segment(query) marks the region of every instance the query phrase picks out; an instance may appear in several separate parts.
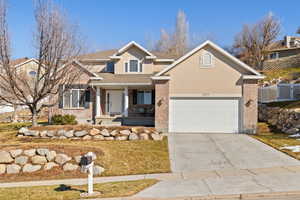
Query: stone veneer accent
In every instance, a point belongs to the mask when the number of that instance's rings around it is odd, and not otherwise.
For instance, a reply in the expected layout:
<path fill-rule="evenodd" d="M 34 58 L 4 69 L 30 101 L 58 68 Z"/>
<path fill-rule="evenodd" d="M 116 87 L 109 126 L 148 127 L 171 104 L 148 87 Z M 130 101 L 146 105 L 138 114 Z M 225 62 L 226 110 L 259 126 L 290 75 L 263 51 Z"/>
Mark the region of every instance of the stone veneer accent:
<path fill-rule="evenodd" d="M 244 80 L 243 83 L 243 124 L 244 128 L 243 132 L 248 133 L 255 133 L 256 131 L 258 115 L 258 104 L 257 100 L 258 96 L 258 89 L 257 80 Z"/>
<path fill-rule="evenodd" d="M 169 115 L 169 81 L 164 80 L 160 80 L 155 82 L 155 128 L 158 130 L 166 132 L 168 131 Z"/>

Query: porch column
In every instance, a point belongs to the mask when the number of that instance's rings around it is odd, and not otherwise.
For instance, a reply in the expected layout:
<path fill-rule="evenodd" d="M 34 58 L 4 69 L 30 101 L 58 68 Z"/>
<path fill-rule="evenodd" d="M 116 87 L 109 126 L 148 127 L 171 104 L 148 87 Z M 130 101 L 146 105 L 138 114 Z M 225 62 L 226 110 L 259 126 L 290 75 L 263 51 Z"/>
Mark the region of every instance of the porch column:
<path fill-rule="evenodd" d="M 101 113 L 102 113 L 101 110 L 101 91 L 100 87 L 96 87 L 96 117 L 100 117 Z"/>
<path fill-rule="evenodd" d="M 129 102 L 128 91 L 128 87 L 125 87 L 124 90 L 124 116 L 127 117 L 128 117 L 128 112 Z"/>

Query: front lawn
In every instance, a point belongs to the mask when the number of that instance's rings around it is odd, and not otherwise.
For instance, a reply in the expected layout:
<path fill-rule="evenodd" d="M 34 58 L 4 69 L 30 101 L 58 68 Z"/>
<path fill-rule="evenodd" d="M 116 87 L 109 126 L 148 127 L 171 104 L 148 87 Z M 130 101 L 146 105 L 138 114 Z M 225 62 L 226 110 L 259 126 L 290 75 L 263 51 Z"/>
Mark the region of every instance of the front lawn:
<path fill-rule="evenodd" d="M 289 155 L 295 158 L 300 160 L 300 152 L 292 152 L 291 150 L 283 149 L 281 148 L 285 147 L 290 146 L 295 146 L 300 145 L 300 140 L 298 140 L 295 138 L 288 137 L 288 135 L 283 133 L 276 132 L 276 133 L 271 130 L 273 129 L 267 129 L 267 124 L 265 123 L 259 123 L 259 129 L 261 130 L 257 135 L 253 135 L 252 137 L 272 147 Z"/>
<path fill-rule="evenodd" d="M 81 186 L 75 186 L 57 185 L 54 186 L 47 186 L 27 187 L 5 188 L 0 188 L 0 199 L 3 200 L 49 200 L 59 199 L 64 200 L 72 200 L 81 199 L 79 194 L 87 191 L 87 185 Z M 143 180 L 128 181 L 118 182 L 111 182 L 98 184 L 94 184 L 94 191 L 98 191 L 102 193 L 96 197 L 100 198 L 111 197 L 120 197 L 131 196 L 146 188 L 151 186 L 158 182 L 157 180 L 153 179 L 145 179 Z"/>
<path fill-rule="evenodd" d="M 104 167 L 106 171 L 100 176 L 108 176 L 127 175 L 151 173 L 161 173 L 170 172 L 170 164 L 169 160 L 167 138 L 162 141 L 145 140 L 131 141 L 110 141 L 76 140 L 70 140 L 31 138 L 16 138 L 16 132 L 15 125 L 7 124 L 0 124 L 0 149 L 15 149 L 20 148 L 24 149 L 31 148 L 43 147 L 62 152 L 72 156 L 85 153 L 89 151 L 94 151 L 97 155 L 97 159 L 95 163 Z M 21 181 L 30 180 L 71 178 L 80 177 L 86 177 L 86 174 L 80 173 L 79 171 L 65 172 L 61 169 L 53 169 L 48 172 L 43 170 L 32 173 L 21 173 L 17 175 L 12 174 L 0 175 L 0 181 Z"/>

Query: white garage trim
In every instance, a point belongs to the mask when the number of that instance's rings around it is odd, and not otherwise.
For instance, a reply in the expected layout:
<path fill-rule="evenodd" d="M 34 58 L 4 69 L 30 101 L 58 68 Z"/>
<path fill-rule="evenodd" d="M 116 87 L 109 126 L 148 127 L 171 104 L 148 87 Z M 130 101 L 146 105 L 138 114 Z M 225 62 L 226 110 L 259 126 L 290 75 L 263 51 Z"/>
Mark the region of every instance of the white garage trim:
<path fill-rule="evenodd" d="M 169 101 L 169 132 L 190 132 L 217 133 L 239 133 L 242 129 L 242 98 L 230 97 L 219 98 L 209 97 L 171 97 Z M 200 112 L 203 110 L 205 112 Z"/>

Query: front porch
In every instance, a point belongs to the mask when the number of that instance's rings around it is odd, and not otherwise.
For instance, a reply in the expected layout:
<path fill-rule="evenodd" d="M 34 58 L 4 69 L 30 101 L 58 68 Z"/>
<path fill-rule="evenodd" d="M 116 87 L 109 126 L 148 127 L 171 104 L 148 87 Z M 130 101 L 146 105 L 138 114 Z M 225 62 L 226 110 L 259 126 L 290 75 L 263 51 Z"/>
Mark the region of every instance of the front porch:
<path fill-rule="evenodd" d="M 127 86 L 95 86 L 96 93 L 95 104 L 95 115 L 94 120 L 95 124 L 110 126 L 122 125 L 133 126 L 154 126 L 155 106 L 155 93 L 154 86 L 150 85 L 141 85 L 131 86 L 125 85 Z"/>

